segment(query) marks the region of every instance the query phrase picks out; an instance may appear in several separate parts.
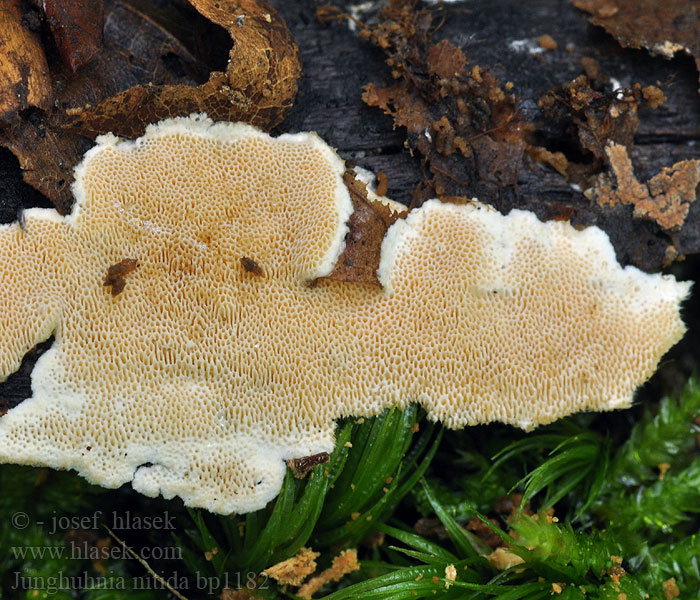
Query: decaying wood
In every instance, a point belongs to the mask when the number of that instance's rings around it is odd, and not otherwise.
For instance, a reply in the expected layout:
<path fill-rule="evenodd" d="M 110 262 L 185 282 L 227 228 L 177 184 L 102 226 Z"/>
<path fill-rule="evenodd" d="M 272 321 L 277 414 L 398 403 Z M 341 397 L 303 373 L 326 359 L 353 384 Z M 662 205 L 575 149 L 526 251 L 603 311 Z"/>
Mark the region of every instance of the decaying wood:
<path fill-rule="evenodd" d="M 334 269 L 327 278 L 338 281 L 359 282 L 380 285 L 377 275 L 381 253 L 381 246 L 387 230 L 396 220 L 405 216 L 406 212 L 395 212 L 379 202 L 368 201 L 366 185 L 357 179 L 353 171 L 349 170 L 344 173 L 343 180 L 349 192 L 354 210 L 348 221 L 349 230 L 345 239 L 345 248 L 338 259 Z"/>
<path fill-rule="evenodd" d="M 536 102 L 548 91 L 569 82 L 585 72 L 586 59 L 594 57 L 602 73 L 608 77 L 607 91 L 640 83 L 644 102 L 634 115 L 640 121 L 629 154 L 639 181 L 645 181 L 678 161 L 700 158 L 700 104 L 697 99 L 697 79 L 693 62 L 682 54 L 672 61 L 650 57 L 646 51 L 624 50 L 612 37 L 588 23 L 587 15 L 570 4 L 554 5 L 544 0 L 523 3 L 508 0 L 496 11 L 489 2 L 445 4 L 436 14 L 434 41 L 449 40 L 464 53 L 471 66 L 487 67 L 504 88 L 509 81 L 513 84 L 508 93 L 517 95 L 519 109 L 536 128 L 532 143 L 566 154 L 574 161 L 591 161 L 589 151 L 580 149 L 577 130 L 566 132 L 546 118 Z M 395 81 L 384 53 L 363 40 L 346 24 L 331 23 L 321 28 L 313 18 L 313 8 L 303 4 L 288 8 L 279 7 L 300 43 L 305 72 L 300 84 L 300 97 L 283 126 L 284 131 L 315 130 L 345 157 L 367 169 L 388 174 L 388 197 L 410 205 L 415 190 L 426 176 L 418 155 L 411 156 L 405 147 L 406 135 L 390 117 L 362 105 L 361 91 L 368 83 L 385 86 Z M 667 233 L 653 223 L 634 219 L 631 205 L 602 212 L 584 195 L 585 189 L 568 181 L 552 167 L 525 159 L 514 184 L 497 193 L 489 192 L 486 185 L 472 193 L 505 213 L 514 208 L 532 209 L 541 219 L 570 218 L 578 226 L 598 225 L 608 232 L 622 264 L 634 264 L 649 271 L 660 268 L 668 258 L 669 247 L 673 247 L 680 258 L 700 250 L 700 231 L 697 226 L 686 228 L 672 240 Z M 668 98 L 659 108 L 650 108 L 660 99 L 644 95 L 644 88 L 655 86 Z M 536 40 L 544 34 L 549 34 L 558 42 L 556 50 L 542 50 Z M 686 223 L 700 223 L 700 205 L 694 204 L 686 217 Z M 376 17 L 376 10 L 357 15 L 370 25 Z M 354 3 L 334 2 L 343 10 Z M 458 151 L 445 160 L 459 160 Z"/>

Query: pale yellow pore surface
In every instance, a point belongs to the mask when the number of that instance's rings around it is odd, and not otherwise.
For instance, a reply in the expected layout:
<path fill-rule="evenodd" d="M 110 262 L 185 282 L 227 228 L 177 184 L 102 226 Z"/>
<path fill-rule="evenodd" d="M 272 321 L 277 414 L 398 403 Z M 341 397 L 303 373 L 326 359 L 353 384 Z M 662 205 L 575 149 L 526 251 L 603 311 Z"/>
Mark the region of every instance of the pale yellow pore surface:
<path fill-rule="evenodd" d="M 575 411 L 629 406 L 634 389 L 651 375 L 660 357 L 684 332 L 678 308 L 690 285 L 618 266 L 606 235 L 596 228 L 580 232 L 561 222 L 544 224 L 528 213 L 516 211 L 505 217 L 480 205 L 450 206 L 431 201 L 391 227 L 384 241 L 379 275 L 384 287 L 324 280 L 310 287 L 309 280 L 329 273 L 341 251 L 352 204 L 342 181 L 343 162 L 314 135 L 269 137 L 249 127 L 192 118 L 167 121 L 152 127 L 136 144 L 102 136 L 76 172 L 76 209 L 65 219 L 50 211 L 30 210 L 24 231 L 16 224 L 0 228 L 0 379 L 15 371 L 29 348 L 55 332 L 55 344 L 39 359 L 32 376 L 33 395 L 0 418 L 0 459 L 4 461 L 75 469 L 90 481 L 112 488 L 127 482 L 146 495 L 180 496 L 187 504 L 222 513 L 250 511 L 262 507 L 279 492 L 287 459 L 333 450 L 334 419 L 346 415 L 365 416 L 416 401 L 451 428 L 497 420 L 529 429 Z M 124 290 L 115 297 L 103 283 L 108 267 L 126 259 L 138 259 L 139 266 L 125 277 Z M 262 268 L 262 275 L 244 270 L 240 258 L 250 258 Z"/>

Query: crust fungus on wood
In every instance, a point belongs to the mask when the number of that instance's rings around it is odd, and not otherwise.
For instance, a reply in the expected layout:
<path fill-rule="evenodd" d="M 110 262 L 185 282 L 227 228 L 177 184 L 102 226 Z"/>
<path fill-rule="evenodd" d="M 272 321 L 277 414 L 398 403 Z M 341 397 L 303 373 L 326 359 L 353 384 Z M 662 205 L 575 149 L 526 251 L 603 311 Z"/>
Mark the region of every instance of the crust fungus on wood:
<path fill-rule="evenodd" d="M 685 332 L 678 310 L 691 284 L 618 266 L 607 236 L 596 227 L 579 232 L 565 222 L 543 223 L 523 210 L 504 216 L 476 202 L 459 206 L 430 201 L 391 225 L 382 242 L 377 284 L 327 279 L 344 250 L 353 203 L 343 180 L 344 162 L 314 134 L 283 135 L 275 139 L 245 124 L 217 123 L 195 115 L 154 124 L 134 143 L 103 135 L 76 170 L 75 209 L 67 218 L 51 210 L 27 210 L 24 232 L 17 223 L 0 227 L 0 378 L 13 373 L 32 346 L 54 334 L 56 342 L 38 361 L 32 375 L 32 396 L 0 417 L 0 461 L 73 469 L 92 482 L 113 488 L 127 482 L 146 495 L 180 496 L 186 504 L 225 514 L 260 509 L 279 492 L 287 460 L 332 451 L 336 418 L 373 415 L 393 405 L 422 404 L 430 416 L 453 428 L 498 421 L 530 429 L 576 411 L 629 407 L 635 388 L 652 374 L 660 358 Z M 126 255 L 139 261 L 116 299 L 103 284 L 105 265 L 117 264 Z M 263 278 L 241 268 L 240 257 L 251 257 L 265 269 Z"/>

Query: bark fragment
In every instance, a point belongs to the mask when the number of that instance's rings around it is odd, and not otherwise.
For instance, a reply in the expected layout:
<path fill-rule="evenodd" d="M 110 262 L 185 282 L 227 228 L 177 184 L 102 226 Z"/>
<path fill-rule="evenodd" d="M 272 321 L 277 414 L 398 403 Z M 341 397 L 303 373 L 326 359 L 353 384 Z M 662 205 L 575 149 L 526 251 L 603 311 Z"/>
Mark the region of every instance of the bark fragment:
<path fill-rule="evenodd" d="M 620 45 L 638 49 L 643 47 L 653 53 L 671 59 L 677 51 L 683 51 L 693 56 L 697 67 L 700 72 L 700 3 L 684 0 L 571 0 L 576 7 L 592 15 L 589 19 L 593 24 L 602 27 L 617 40 Z"/>
<path fill-rule="evenodd" d="M 343 179 L 350 194 L 354 210 L 348 222 L 349 231 L 345 239 L 345 249 L 337 260 L 335 268 L 327 278 L 338 281 L 362 282 L 380 286 L 376 273 L 379 266 L 382 242 L 389 227 L 398 219 L 403 217 L 408 213 L 396 211 L 379 201 L 371 201 L 365 184 L 357 179 L 352 171 L 346 171 Z"/>

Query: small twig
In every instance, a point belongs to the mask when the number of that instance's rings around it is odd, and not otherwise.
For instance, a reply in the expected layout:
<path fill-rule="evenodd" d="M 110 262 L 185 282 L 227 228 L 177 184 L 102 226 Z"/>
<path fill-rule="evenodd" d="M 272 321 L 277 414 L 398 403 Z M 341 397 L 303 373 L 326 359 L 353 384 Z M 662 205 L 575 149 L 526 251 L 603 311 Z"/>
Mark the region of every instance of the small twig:
<path fill-rule="evenodd" d="M 109 534 L 112 537 L 132 556 L 145 568 L 152 577 L 167 589 L 180 600 L 189 600 L 169 584 L 166 580 L 153 570 L 147 562 L 143 559 L 112 531 L 108 526 L 103 524 L 103 526 Z"/>

